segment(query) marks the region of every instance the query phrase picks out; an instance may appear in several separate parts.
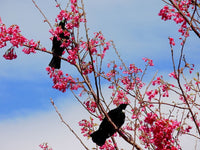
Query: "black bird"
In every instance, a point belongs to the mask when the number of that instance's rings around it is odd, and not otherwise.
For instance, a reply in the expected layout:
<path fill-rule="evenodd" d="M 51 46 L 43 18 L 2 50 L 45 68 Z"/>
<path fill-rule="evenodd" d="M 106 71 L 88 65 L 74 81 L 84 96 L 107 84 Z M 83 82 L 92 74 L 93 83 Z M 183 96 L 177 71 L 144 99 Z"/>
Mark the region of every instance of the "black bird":
<path fill-rule="evenodd" d="M 104 145 L 105 142 L 107 138 L 108 138 L 114 134 L 116 132 L 114 128 L 111 123 L 106 119 L 108 118 L 104 118 L 101 124 L 100 125 L 98 130 L 94 132 L 90 135 L 92 138 L 93 142 L 100 146 Z M 115 125 L 119 128 L 122 126 L 125 120 L 125 115 L 123 111 L 126 108 L 127 104 L 122 104 L 120 105 L 116 108 L 108 112 L 108 115 Z"/>
<path fill-rule="evenodd" d="M 61 41 L 65 39 L 66 40 L 70 39 L 69 38 L 69 36 L 64 36 L 64 34 L 65 33 L 61 33 L 59 36 L 61 38 L 62 40 L 61 40 L 57 40 L 57 37 L 54 36 L 52 42 L 52 47 L 53 57 L 50 62 L 49 65 L 51 67 L 56 69 L 60 69 L 61 60 L 62 59 L 58 57 L 61 56 L 65 48 L 66 47 L 61 47 L 62 43 L 63 42 Z M 61 27 L 63 31 L 63 32 L 65 31 L 63 30 L 67 30 L 65 27 L 66 20 L 62 20 L 59 24 L 60 28 Z"/>

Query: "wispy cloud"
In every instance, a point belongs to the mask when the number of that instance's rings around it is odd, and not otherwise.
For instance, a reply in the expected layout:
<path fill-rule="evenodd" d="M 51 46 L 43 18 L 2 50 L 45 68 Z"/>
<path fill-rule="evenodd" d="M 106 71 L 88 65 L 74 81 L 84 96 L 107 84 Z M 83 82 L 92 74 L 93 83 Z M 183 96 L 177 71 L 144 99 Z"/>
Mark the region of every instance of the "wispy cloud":
<path fill-rule="evenodd" d="M 0 130 L 1 134 L 0 139 L 0 149 L 5 150 L 27 150 L 27 149 L 31 150 L 35 150 L 40 149 L 38 145 L 43 142 L 48 142 L 50 146 L 56 150 L 56 149 L 63 150 L 72 147 L 77 150 L 83 148 L 80 144 L 69 130 L 65 127 L 63 125 L 58 118 L 56 113 L 54 111 L 52 112 L 39 112 L 28 117 L 22 117 L 10 120 L 7 120 L 0 123 Z M 82 117 L 79 112 L 78 114 L 76 110 L 81 108 L 74 106 L 72 107 L 66 107 L 68 110 L 64 112 L 64 117 L 67 121 L 68 123 L 72 125 L 72 127 L 75 131 L 80 133 L 80 128 L 79 130 L 77 121 Z M 91 142 L 86 142 L 89 143 Z"/>

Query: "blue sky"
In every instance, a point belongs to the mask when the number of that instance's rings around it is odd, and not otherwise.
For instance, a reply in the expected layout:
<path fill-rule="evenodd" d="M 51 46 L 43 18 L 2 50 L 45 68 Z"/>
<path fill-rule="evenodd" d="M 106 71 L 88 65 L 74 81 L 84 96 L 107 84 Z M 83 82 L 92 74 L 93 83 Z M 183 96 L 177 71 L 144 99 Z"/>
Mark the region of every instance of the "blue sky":
<path fill-rule="evenodd" d="M 76 114 L 75 110 L 79 109 L 78 104 L 69 92 L 63 93 L 52 89 L 52 83 L 45 70 L 52 56 L 39 52 L 36 54 L 27 55 L 22 53 L 20 49 L 16 50 L 18 57 L 16 60 L 9 61 L 1 57 L 0 66 L 0 132 L 3 136 L 0 139 L 0 149 L 7 150 L 26 150 L 39 149 L 37 145 L 44 141 L 48 141 L 53 148 L 61 150 L 70 145 L 72 141 L 65 142 L 64 138 L 69 138 L 73 141 L 71 133 L 63 132 L 67 129 L 62 126 L 54 111 L 49 99 L 52 97 L 60 109 L 73 126 L 88 114 Z M 107 40 L 112 39 L 115 43 L 118 50 L 122 58 L 125 59 L 127 64 L 132 63 L 142 66 L 142 57 L 147 57 L 153 59 L 155 66 L 149 73 L 152 74 L 158 69 L 160 74 L 165 73 L 165 75 L 172 71 L 171 66 L 170 48 L 168 42 L 168 36 L 177 38 L 180 34 L 177 33 L 178 26 L 171 22 L 163 22 L 157 14 L 164 4 L 159 0 L 146 1 L 120 0 L 88 0 L 85 4 L 90 34 L 101 30 L 105 36 Z M 18 1 L 12 0 L 1 0 L 0 5 L 0 15 L 3 22 L 8 26 L 15 24 L 19 25 L 23 35 L 30 39 L 40 40 L 43 46 L 50 50 L 51 46 L 50 36 L 48 24 L 43 22 L 43 18 L 33 4 L 31 0 L 22 0 Z M 189 39 L 185 51 L 188 61 L 195 64 L 199 63 L 199 46 L 198 38 L 192 34 L 192 38 Z M 59 11 L 55 6 L 54 0 L 48 2 L 35 0 L 52 24 Z M 6 48 L 0 49 L 0 56 L 3 56 Z M 74 74 L 73 70 L 65 69 L 62 63 L 62 68 L 70 73 Z M 65 9 L 65 0 L 61 0 L 60 3 Z M 177 52 L 180 48 L 177 43 L 176 50 Z M 108 62 L 113 59 L 107 57 Z M 197 70 L 200 65 L 196 65 Z M 110 52 L 109 56 L 113 53 Z M 80 111 L 86 112 L 81 109 Z"/>

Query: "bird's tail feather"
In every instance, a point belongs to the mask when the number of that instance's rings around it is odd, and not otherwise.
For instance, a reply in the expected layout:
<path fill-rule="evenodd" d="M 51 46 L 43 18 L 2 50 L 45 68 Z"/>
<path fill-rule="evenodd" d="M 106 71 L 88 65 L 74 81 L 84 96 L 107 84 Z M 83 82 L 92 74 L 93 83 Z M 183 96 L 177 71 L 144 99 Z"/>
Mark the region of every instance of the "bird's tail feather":
<path fill-rule="evenodd" d="M 104 145 L 107 137 L 105 137 L 103 133 L 99 130 L 98 130 L 94 132 L 90 135 L 92 138 L 93 142 L 100 146 Z"/>

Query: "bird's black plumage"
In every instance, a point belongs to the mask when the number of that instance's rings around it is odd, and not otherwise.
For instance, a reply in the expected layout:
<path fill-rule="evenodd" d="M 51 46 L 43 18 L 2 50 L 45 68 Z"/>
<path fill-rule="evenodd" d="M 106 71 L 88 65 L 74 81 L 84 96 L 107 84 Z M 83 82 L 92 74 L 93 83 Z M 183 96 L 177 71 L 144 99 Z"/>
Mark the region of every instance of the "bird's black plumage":
<path fill-rule="evenodd" d="M 94 132 L 90 135 L 92 137 L 93 143 L 94 141 L 97 145 L 101 146 L 104 145 L 105 142 L 107 138 L 108 138 L 114 134 L 116 132 L 114 128 L 111 123 L 106 119 L 108 118 L 104 118 L 101 124 L 100 125 L 98 130 Z M 123 111 L 126 108 L 127 104 L 122 104 L 120 105 L 116 108 L 108 112 L 108 115 L 115 125 L 119 128 L 122 126 L 125 120 L 125 115 Z"/>
<path fill-rule="evenodd" d="M 66 47 L 61 47 L 62 43 L 63 42 L 61 41 L 65 39 L 66 40 L 70 39 L 69 38 L 69 36 L 64 36 L 64 33 L 62 33 L 58 36 L 61 38 L 62 40 L 60 40 L 57 39 L 57 37 L 53 37 L 52 43 L 52 47 L 53 57 L 50 62 L 49 65 L 51 67 L 56 69 L 60 69 L 61 59 L 58 57 L 61 56 L 65 48 Z M 59 24 L 59 25 L 62 29 L 63 31 L 68 29 L 65 28 L 65 26 L 66 20 L 62 20 Z"/>

